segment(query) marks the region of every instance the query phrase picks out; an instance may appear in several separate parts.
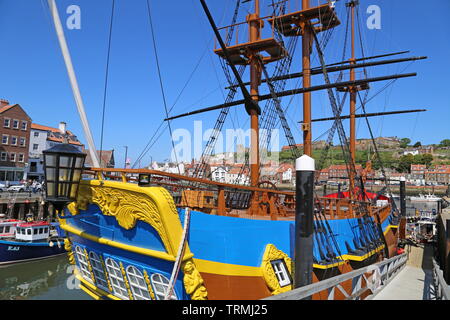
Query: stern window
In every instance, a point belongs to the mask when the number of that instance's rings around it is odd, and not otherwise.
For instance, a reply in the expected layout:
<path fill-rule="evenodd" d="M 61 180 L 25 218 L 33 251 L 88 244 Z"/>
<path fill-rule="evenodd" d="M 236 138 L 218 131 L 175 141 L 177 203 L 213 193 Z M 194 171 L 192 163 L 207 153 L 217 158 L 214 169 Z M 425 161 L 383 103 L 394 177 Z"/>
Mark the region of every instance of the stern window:
<path fill-rule="evenodd" d="M 125 284 L 123 276 L 120 268 L 116 261 L 110 258 L 106 259 L 106 266 L 108 273 L 111 285 L 113 289 L 113 293 L 117 296 L 124 299 L 129 299 L 128 293 Z"/>
<path fill-rule="evenodd" d="M 130 286 L 132 290 L 134 298 L 137 300 L 151 300 L 147 285 L 146 284 L 142 273 L 136 267 L 132 266 L 128 266 L 127 269 L 127 275 L 129 280 Z"/>
<path fill-rule="evenodd" d="M 275 261 L 271 261 L 272 266 L 279 283 L 280 287 L 283 287 L 291 284 L 291 279 L 287 270 L 284 260 L 273 260 Z"/>
<path fill-rule="evenodd" d="M 91 272 L 90 274 L 88 263 L 84 252 L 78 245 L 75 250 L 81 273 L 84 279 L 92 283 Z"/>
<path fill-rule="evenodd" d="M 95 252 L 90 252 L 89 254 L 92 267 L 96 283 L 99 287 L 107 291 L 109 291 L 107 282 L 103 267 L 99 257 Z"/>
<path fill-rule="evenodd" d="M 169 281 L 166 277 L 161 274 L 156 273 L 151 276 L 151 282 L 157 299 L 160 300 L 164 300 L 167 291 L 169 286 Z M 171 300 L 177 300 L 177 298 L 174 291 L 170 297 Z"/>

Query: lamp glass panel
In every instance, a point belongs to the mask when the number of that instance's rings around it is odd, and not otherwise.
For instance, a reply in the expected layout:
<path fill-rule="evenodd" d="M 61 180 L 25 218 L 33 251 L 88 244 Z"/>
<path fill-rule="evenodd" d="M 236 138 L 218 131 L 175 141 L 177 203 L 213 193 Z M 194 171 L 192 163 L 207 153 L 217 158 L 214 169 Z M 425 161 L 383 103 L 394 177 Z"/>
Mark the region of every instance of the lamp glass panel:
<path fill-rule="evenodd" d="M 69 156 L 60 156 L 60 167 L 72 167 L 73 159 L 73 157 Z"/>
<path fill-rule="evenodd" d="M 45 154 L 45 160 L 46 166 L 54 166 L 52 167 L 56 166 L 56 155 L 54 154 Z"/>
<path fill-rule="evenodd" d="M 46 168 L 46 179 L 50 181 L 55 181 L 56 175 L 56 169 L 54 168 Z"/>
<path fill-rule="evenodd" d="M 50 197 L 54 197 L 55 195 L 55 183 L 51 182 L 47 182 L 47 195 Z"/>
<path fill-rule="evenodd" d="M 83 163 L 84 157 L 76 157 L 75 163 L 75 167 L 78 168 L 80 168 L 81 169 L 83 165 Z"/>
<path fill-rule="evenodd" d="M 72 181 L 77 183 L 80 180 L 81 176 L 81 170 L 74 170 L 74 173 Z"/>

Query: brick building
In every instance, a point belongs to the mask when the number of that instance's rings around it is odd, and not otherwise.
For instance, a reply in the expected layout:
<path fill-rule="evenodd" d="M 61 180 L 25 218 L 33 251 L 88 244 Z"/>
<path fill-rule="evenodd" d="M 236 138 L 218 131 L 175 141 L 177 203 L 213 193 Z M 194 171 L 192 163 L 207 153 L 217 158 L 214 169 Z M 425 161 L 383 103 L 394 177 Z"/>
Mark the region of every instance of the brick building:
<path fill-rule="evenodd" d="M 19 104 L 10 105 L 7 100 L 0 100 L 0 134 L 1 138 L 0 151 L 0 181 L 2 183 L 22 180 L 27 166 L 28 166 L 28 153 L 30 137 L 31 118 L 28 115 Z"/>

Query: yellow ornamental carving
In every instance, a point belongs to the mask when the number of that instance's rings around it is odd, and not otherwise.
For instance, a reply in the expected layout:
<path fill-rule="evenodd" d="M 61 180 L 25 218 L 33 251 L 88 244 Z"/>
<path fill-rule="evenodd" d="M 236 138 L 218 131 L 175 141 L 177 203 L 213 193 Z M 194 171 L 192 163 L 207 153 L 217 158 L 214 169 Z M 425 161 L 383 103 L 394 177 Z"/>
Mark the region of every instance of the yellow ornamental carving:
<path fill-rule="evenodd" d="M 87 209 L 88 204 L 91 203 L 98 205 L 103 214 L 115 217 L 119 225 L 125 229 L 129 230 L 135 227 L 137 221 L 140 220 L 149 224 L 157 231 L 166 247 L 170 247 L 168 236 L 164 229 L 163 223 L 160 217 L 157 206 L 149 197 L 145 197 L 141 194 L 137 192 L 115 188 L 102 186 L 92 186 L 80 185 L 79 199 L 77 199 L 78 209 Z M 173 210 L 177 211 L 174 205 Z M 170 199 L 172 204 L 174 200 Z"/>
<path fill-rule="evenodd" d="M 183 267 L 184 276 L 183 281 L 186 293 L 189 294 L 192 300 L 207 300 L 207 291 L 204 285 L 204 281 L 201 276 L 199 272 L 196 268 L 194 263 L 190 260 L 188 260 Z"/>
<path fill-rule="evenodd" d="M 261 267 L 264 279 L 266 283 L 273 295 L 292 290 L 292 285 L 288 285 L 283 287 L 280 286 L 279 282 L 272 265 L 270 261 L 283 260 L 285 264 L 288 269 L 288 273 L 292 275 L 292 261 L 289 256 L 282 251 L 277 249 L 273 244 L 267 244 L 265 252 L 263 256 Z"/>
<path fill-rule="evenodd" d="M 133 296 L 131 290 L 126 273 L 123 265 L 121 261 L 120 263 L 120 267 L 121 273 L 122 273 L 126 288 L 127 288 L 128 295 L 130 300 L 133 300 Z"/>
<path fill-rule="evenodd" d="M 148 274 L 146 270 L 144 268 L 143 275 L 144 273 L 144 278 L 148 288 L 148 290 L 152 299 L 154 300 L 156 299 L 155 296 Z"/>
<path fill-rule="evenodd" d="M 75 265 L 75 261 L 74 254 L 72 250 L 72 244 L 69 238 L 65 238 L 64 241 L 64 248 L 67 252 L 68 258 L 70 264 Z"/>
<path fill-rule="evenodd" d="M 90 273 L 91 278 L 93 283 L 95 283 L 95 279 L 92 266 L 90 261 L 88 253 L 86 249 L 87 248 L 84 248 L 84 252 L 86 260 L 88 265 L 88 269 Z"/>

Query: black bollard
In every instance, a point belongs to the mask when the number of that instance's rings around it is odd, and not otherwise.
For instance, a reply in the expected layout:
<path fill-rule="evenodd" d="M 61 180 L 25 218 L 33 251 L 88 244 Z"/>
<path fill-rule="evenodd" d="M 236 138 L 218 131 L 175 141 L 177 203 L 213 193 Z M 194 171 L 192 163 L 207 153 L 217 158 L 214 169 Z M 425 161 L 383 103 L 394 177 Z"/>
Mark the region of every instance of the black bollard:
<path fill-rule="evenodd" d="M 295 266 L 294 287 L 298 288 L 312 283 L 313 261 L 313 221 L 314 199 L 313 195 L 314 191 L 314 177 L 315 163 L 314 159 L 305 154 L 296 160 L 296 204 L 295 227 L 295 255 L 294 260 Z"/>
<path fill-rule="evenodd" d="M 402 177 L 400 179 L 400 214 L 402 217 L 406 217 L 406 186 L 405 179 L 406 178 Z"/>

